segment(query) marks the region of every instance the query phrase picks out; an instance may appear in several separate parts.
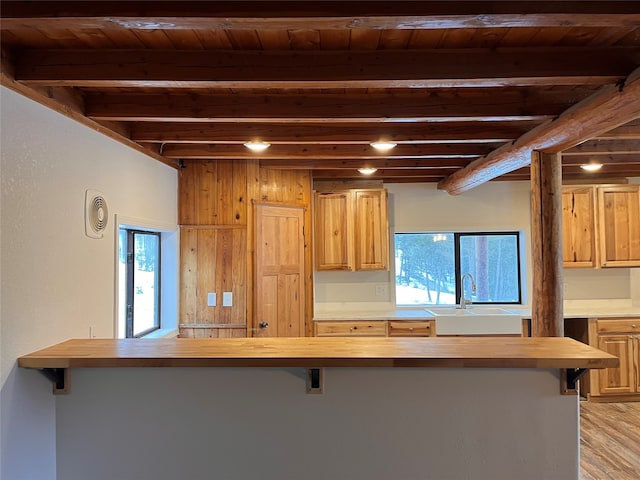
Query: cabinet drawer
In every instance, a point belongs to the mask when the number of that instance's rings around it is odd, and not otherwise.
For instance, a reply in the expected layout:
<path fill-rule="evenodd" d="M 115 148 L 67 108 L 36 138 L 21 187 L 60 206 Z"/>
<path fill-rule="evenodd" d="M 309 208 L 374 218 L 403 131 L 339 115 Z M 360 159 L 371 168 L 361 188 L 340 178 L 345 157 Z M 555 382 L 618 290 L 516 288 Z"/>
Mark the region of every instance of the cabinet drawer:
<path fill-rule="evenodd" d="M 353 322 L 341 321 L 323 321 L 321 322 L 316 322 L 316 336 L 386 336 L 386 327 L 384 321 L 357 321 Z"/>
<path fill-rule="evenodd" d="M 614 318 L 610 319 L 597 319 L 596 323 L 597 325 L 597 332 L 606 334 L 613 333 L 640 333 L 640 318 L 617 319 Z"/>
<path fill-rule="evenodd" d="M 433 334 L 432 321 L 389 321 L 388 335 L 391 337 L 396 336 L 420 336 L 418 337 L 432 336 Z"/>

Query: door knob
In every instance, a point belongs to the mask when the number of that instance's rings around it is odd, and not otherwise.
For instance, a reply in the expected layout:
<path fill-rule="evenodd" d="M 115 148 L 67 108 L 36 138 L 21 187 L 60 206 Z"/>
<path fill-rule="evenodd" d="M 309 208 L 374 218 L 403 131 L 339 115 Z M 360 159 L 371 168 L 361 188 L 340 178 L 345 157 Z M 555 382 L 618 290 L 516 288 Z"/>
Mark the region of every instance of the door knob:
<path fill-rule="evenodd" d="M 259 327 L 262 329 L 266 328 L 268 327 L 268 323 L 264 321 L 262 321 L 259 323 Z"/>

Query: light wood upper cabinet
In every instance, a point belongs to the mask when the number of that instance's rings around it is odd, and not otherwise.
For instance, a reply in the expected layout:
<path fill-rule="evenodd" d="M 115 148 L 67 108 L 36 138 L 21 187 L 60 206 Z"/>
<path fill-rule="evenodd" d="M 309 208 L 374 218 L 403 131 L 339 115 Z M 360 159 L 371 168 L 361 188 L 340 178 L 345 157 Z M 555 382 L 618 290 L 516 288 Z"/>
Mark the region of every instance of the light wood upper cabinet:
<path fill-rule="evenodd" d="M 598 187 L 598 218 L 600 237 L 600 254 L 602 267 L 627 267 L 640 266 L 640 185 L 619 185 Z"/>
<path fill-rule="evenodd" d="M 387 191 L 383 189 L 357 189 L 338 192 L 316 192 L 314 196 L 314 218 L 315 270 L 387 270 L 389 263 L 388 217 Z"/>
<path fill-rule="evenodd" d="M 316 270 L 353 270 L 353 228 L 352 197 L 350 192 L 340 192 L 338 193 L 316 193 L 314 197 L 314 220 L 315 266 Z"/>
<path fill-rule="evenodd" d="M 596 233 L 595 224 L 595 186 L 577 186 L 575 187 L 564 187 L 562 191 L 562 223 L 563 245 L 563 266 L 568 267 L 594 267 L 598 266 L 597 257 Z"/>
<path fill-rule="evenodd" d="M 388 270 L 389 257 L 387 192 L 384 188 L 379 190 L 358 190 L 354 191 L 355 211 L 355 257 L 357 270 Z"/>
<path fill-rule="evenodd" d="M 563 261 L 564 267 L 640 267 L 640 185 L 633 184 L 623 185 L 592 185 L 564 186 L 562 192 Z"/>

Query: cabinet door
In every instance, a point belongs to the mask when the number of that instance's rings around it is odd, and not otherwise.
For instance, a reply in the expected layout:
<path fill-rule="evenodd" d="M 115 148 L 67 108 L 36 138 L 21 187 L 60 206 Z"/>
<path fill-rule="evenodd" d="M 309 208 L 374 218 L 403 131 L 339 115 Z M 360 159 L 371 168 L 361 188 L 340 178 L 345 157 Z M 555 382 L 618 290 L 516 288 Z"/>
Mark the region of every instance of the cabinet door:
<path fill-rule="evenodd" d="M 616 368 L 610 368 L 598 370 L 599 394 L 615 394 L 632 393 L 636 391 L 636 381 L 634 377 L 634 366 L 635 362 L 633 356 L 633 337 L 626 335 L 605 335 L 598 338 L 598 348 L 606 352 L 619 357 L 620 366 Z"/>
<path fill-rule="evenodd" d="M 562 223 L 563 245 L 563 266 L 568 267 L 588 267 L 592 268 L 597 266 L 596 252 L 595 211 L 595 188 L 590 186 L 562 187 Z"/>
<path fill-rule="evenodd" d="M 600 234 L 600 259 L 603 267 L 623 267 L 640 266 L 640 185 L 603 186 L 598 188 L 598 210 Z"/>
<path fill-rule="evenodd" d="M 428 337 L 434 335 L 434 321 L 428 320 L 430 321 L 388 321 L 388 337 Z"/>
<path fill-rule="evenodd" d="M 316 336 L 321 337 L 352 336 L 386 336 L 386 321 L 317 321 L 315 330 Z"/>
<path fill-rule="evenodd" d="M 314 232 L 315 254 L 315 270 L 353 270 L 352 253 L 353 248 L 352 211 L 352 198 L 350 192 L 339 192 L 337 193 L 316 193 L 314 197 Z"/>
<path fill-rule="evenodd" d="M 247 286 L 247 259 L 246 230 L 232 227 L 208 228 L 203 227 L 197 228 L 181 227 L 180 248 L 181 252 L 180 291 L 180 335 L 186 337 L 217 337 L 229 334 L 233 336 L 246 336 Z M 222 295 L 225 291 L 233 293 L 232 307 L 222 306 Z M 216 306 L 208 306 L 208 292 L 217 292 L 218 301 Z M 215 329 L 234 329 L 234 332 L 219 332 Z"/>
<path fill-rule="evenodd" d="M 355 253 L 357 270 L 387 270 L 389 265 L 389 252 L 387 200 L 387 190 L 382 189 L 378 190 L 355 190 Z"/>
<path fill-rule="evenodd" d="M 633 365 L 632 365 L 635 381 L 635 391 L 640 393 L 640 336 L 633 337 Z"/>

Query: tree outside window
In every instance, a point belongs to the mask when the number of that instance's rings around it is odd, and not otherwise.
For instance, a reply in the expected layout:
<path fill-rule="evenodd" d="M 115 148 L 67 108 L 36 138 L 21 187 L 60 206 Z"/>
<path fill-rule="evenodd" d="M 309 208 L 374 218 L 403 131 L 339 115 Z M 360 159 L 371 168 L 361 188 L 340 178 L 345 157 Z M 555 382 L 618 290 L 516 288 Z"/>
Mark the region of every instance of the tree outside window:
<path fill-rule="evenodd" d="M 429 305 L 453 305 L 459 303 L 461 292 L 460 278 L 463 273 L 472 273 L 478 288 L 471 299 L 475 303 L 487 304 L 496 303 L 504 304 L 521 303 L 519 232 L 463 232 L 439 232 L 437 233 L 395 233 L 396 297 L 396 303 L 400 305 L 422 304 Z M 471 295 L 470 287 L 467 283 L 465 294 L 468 299 Z"/>

